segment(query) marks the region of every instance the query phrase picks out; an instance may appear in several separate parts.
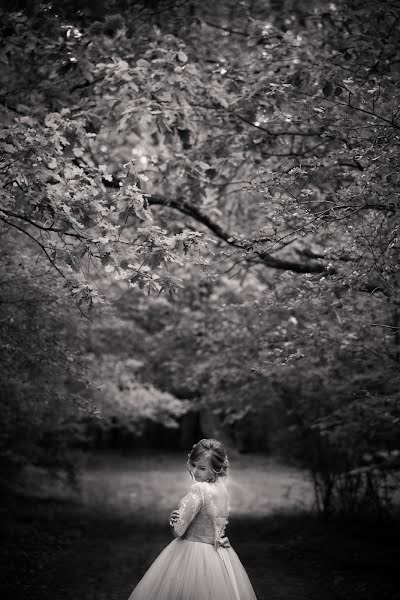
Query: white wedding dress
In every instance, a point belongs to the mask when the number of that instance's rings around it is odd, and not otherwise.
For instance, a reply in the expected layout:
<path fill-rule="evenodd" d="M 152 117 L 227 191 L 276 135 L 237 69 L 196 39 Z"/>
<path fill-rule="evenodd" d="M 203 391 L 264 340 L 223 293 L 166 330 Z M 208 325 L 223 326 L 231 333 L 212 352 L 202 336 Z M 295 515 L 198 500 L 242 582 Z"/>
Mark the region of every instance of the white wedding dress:
<path fill-rule="evenodd" d="M 256 600 L 255 594 L 246 572 L 236 553 L 225 536 L 225 530 L 229 514 L 229 504 L 228 493 L 221 478 L 214 483 L 202 482 L 193 483 L 187 495 L 179 502 L 179 516 L 173 527 L 176 537 L 158 556 L 130 595 L 129 600 Z"/>

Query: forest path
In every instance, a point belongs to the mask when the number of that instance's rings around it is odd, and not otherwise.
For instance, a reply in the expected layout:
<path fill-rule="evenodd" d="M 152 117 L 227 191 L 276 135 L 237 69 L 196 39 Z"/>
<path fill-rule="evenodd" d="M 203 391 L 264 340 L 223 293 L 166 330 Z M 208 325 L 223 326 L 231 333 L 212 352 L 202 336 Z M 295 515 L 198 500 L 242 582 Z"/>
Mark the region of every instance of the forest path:
<path fill-rule="evenodd" d="M 167 521 L 170 511 L 190 483 L 182 465 L 181 456 L 131 457 L 103 455 L 90 456 L 84 467 L 80 497 L 61 500 L 65 492 L 58 488 L 59 502 L 36 500 L 19 508 L 17 530 L 11 521 L 9 535 L 13 532 L 15 560 L 14 566 L 19 582 L 16 589 L 12 582 L 14 569 L 8 565 L 8 597 L 35 600 L 126 600 L 140 578 L 160 552 L 172 540 Z M 281 466 L 264 458 L 250 456 L 233 460 L 230 487 L 233 508 L 228 535 L 249 576 L 259 600 L 300 600 L 391 599 L 396 597 L 379 584 L 379 573 L 359 560 L 360 542 L 352 539 L 337 538 L 332 528 L 321 527 L 321 523 L 301 511 L 311 499 L 309 483 L 301 472 Z M 376 596 L 376 585 L 381 591 Z"/>
<path fill-rule="evenodd" d="M 25 588 L 25 596 L 35 600 L 77 600 L 127 600 L 132 590 L 155 558 L 170 540 L 167 532 L 154 530 L 138 531 L 136 527 L 116 533 L 116 528 L 104 523 L 98 523 L 98 532 L 92 531 L 89 537 L 51 561 L 46 570 Z M 319 578 L 311 578 L 305 573 L 293 567 L 282 552 L 274 557 L 274 548 L 263 540 L 249 541 L 238 539 L 234 547 L 245 566 L 256 593 L 258 600 L 329 600 L 337 597 L 331 593 Z"/>

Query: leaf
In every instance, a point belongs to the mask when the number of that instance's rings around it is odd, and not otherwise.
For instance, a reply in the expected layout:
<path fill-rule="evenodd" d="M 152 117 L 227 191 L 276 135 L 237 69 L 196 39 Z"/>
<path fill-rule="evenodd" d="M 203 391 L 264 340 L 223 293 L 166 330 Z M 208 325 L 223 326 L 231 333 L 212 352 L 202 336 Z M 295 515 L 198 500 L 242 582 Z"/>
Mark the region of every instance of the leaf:
<path fill-rule="evenodd" d="M 33 118 L 28 116 L 23 116 L 18 119 L 20 123 L 26 124 L 27 125 L 31 127 L 33 127 L 35 126 L 35 122 Z"/>
<path fill-rule="evenodd" d="M 210 169 L 210 165 L 209 164 L 204 162 L 205 161 L 197 161 L 195 164 L 203 171 L 208 171 L 206 170 Z"/>
<path fill-rule="evenodd" d="M 188 62 L 188 57 L 183 51 L 179 51 L 177 55 L 179 60 L 184 63 Z"/>
<path fill-rule="evenodd" d="M 75 224 L 77 227 L 81 228 L 85 227 L 75 219 L 71 213 L 71 208 L 67 205 L 65 203 L 61 205 L 64 211 L 68 216 L 71 222 Z"/>
<path fill-rule="evenodd" d="M 55 129 L 59 127 L 59 116 L 61 116 L 57 113 L 50 113 L 46 115 L 45 120 L 45 125 L 50 128 L 54 128 Z"/>
<path fill-rule="evenodd" d="M 151 66 L 149 62 L 141 58 L 136 62 L 136 65 L 141 68 L 150 68 L 150 66 Z"/>
<path fill-rule="evenodd" d="M 16 148 L 13 145 L 6 143 L 2 145 L 2 146 L 5 152 L 10 153 L 14 153 L 16 152 Z"/>

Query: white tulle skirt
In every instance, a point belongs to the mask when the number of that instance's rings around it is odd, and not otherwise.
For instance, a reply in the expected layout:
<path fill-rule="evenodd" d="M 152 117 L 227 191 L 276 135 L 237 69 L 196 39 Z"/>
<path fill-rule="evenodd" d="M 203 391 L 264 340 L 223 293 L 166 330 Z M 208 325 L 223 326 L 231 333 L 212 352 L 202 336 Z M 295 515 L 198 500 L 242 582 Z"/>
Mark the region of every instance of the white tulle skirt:
<path fill-rule="evenodd" d="M 210 544 L 178 538 L 172 541 L 160 554 L 153 563 L 130 595 L 129 600 L 256 600 L 255 594 L 246 572 L 236 553 L 231 547 L 227 548 L 221 547 L 217 550 Z"/>

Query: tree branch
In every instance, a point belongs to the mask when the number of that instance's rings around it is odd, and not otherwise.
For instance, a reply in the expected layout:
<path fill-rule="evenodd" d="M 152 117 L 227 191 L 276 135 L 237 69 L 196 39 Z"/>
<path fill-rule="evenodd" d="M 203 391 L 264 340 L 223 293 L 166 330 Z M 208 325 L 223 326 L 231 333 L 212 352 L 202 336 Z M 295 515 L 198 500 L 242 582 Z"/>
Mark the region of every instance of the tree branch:
<path fill-rule="evenodd" d="M 217 236 L 231 246 L 249 253 L 248 260 L 251 260 L 257 257 L 261 263 L 270 268 L 290 271 L 298 273 L 321 273 L 332 274 L 333 270 L 327 268 L 322 264 L 318 262 L 308 263 L 299 263 L 294 261 L 273 256 L 266 251 L 253 249 L 257 241 L 238 239 L 232 236 L 220 225 L 211 219 L 197 208 L 193 206 L 181 198 L 175 199 L 169 199 L 154 195 L 146 197 L 150 205 L 159 205 L 174 209 L 189 216 L 205 226 Z"/>
<path fill-rule="evenodd" d="M 3 208 L 2 207 L 1 211 L 8 216 L 17 219 L 19 219 L 43 231 L 50 232 L 58 233 L 67 236 L 76 238 L 80 240 L 84 240 L 85 236 L 80 234 L 67 232 L 62 229 L 55 228 L 52 226 L 47 227 L 40 224 L 23 215 L 11 212 Z"/>
<path fill-rule="evenodd" d="M 308 98 L 329 102 L 337 106 L 341 106 L 345 108 L 348 108 L 375 118 L 389 125 L 395 129 L 400 129 L 400 125 L 394 121 L 386 118 L 382 115 L 365 109 L 354 105 L 349 102 L 342 102 L 323 96 L 312 96 L 311 94 L 307 94 L 303 92 L 297 92 L 299 96 L 305 96 Z"/>
<path fill-rule="evenodd" d="M 270 136 L 276 137 L 283 136 L 298 136 L 307 137 L 312 136 L 312 137 L 321 135 L 322 129 L 315 131 L 282 131 L 274 132 L 270 130 L 263 126 L 257 124 L 236 113 L 229 111 L 234 117 L 243 122 L 257 129 L 266 133 Z"/>
<path fill-rule="evenodd" d="M 270 137 L 290 136 L 313 137 L 321 135 L 323 129 L 321 128 L 317 130 L 307 131 L 291 131 L 293 130 L 272 131 L 264 126 L 258 125 L 242 116 L 232 110 L 217 103 L 215 104 L 209 104 L 189 102 L 190 106 L 201 108 L 208 110 L 219 110 L 224 112 L 258 130 L 267 133 Z"/>
<path fill-rule="evenodd" d="M 204 23 L 210 27 L 219 29 L 220 30 L 233 34 L 245 37 L 249 37 L 249 36 L 246 32 L 238 30 L 234 30 L 230 28 L 214 23 L 212 23 L 207 20 L 203 19 L 199 19 L 200 22 Z"/>
<path fill-rule="evenodd" d="M 55 270 L 64 278 L 67 278 L 62 271 L 58 268 L 53 259 L 52 259 L 44 245 L 36 238 L 24 229 L 0 216 L 0 220 L 7 224 L 16 229 L 27 236 L 33 241 L 40 247 Z"/>

